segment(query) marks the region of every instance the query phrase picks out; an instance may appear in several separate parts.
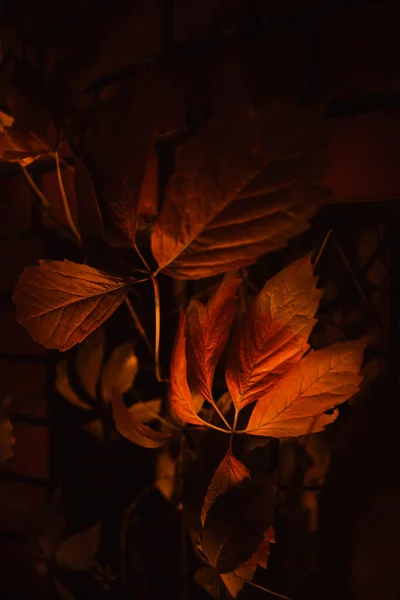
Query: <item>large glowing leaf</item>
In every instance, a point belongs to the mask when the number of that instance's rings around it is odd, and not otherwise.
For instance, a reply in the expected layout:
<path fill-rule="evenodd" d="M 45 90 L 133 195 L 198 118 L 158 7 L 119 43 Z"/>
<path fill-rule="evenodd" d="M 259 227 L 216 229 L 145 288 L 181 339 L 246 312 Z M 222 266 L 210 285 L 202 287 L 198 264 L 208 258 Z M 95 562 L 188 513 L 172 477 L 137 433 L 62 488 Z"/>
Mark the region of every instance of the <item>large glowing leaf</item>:
<path fill-rule="evenodd" d="M 111 399 L 112 403 L 113 413 L 116 428 L 120 434 L 132 442 L 143 447 L 150 448 L 156 448 L 160 447 L 173 438 L 169 433 L 156 431 L 140 422 L 135 417 L 133 412 L 129 411 L 124 402 L 121 394 L 118 389 L 114 387 Z"/>
<path fill-rule="evenodd" d="M 274 437 L 295 437 L 323 430 L 325 426 L 335 420 L 338 411 L 328 414 L 322 414 L 345 401 L 357 392 L 362 378 L 359 374 L 365 345 L 365 340 L 335 343 L 330 347 L 316 351 L 312 351 L 286 374 L 271 390 L 258 400 L 252 412 L 246 432 L 250 434 Z"/>
<path fill-rule="evenodd" d="M 16 305 L 18 322 L 24 326 L 35 341 L 48 348 L 54 348 L 64 351 L 81 341 L 104 322 L 117 308 L 125 298 L 128 292 L 130 281 L 111 276 L 91 267 L 66 260 L 62 262 L 43 259 L 38 267 L 27 267 L 19 278 L 13 298 Z"/>
<path fill-rule="evenodd" d="M 318 307 L 322 292 L 316 289 L 317 278 L 314 276 L 310 256 L 293 263 L 268 281 L 243 317 L 237 334 L 232 344 L 226 371 L 227 384 L 235 406 L 239 410 L 265 393 L 269 386 L 291 366 L 301 358 L 308 348 L 307 340 L 316 321 L 314 316 Z"/>
<path fill-rule="evenodd" d="M 225 456 L 216 470 L 207 490 L 202 509 L 201 518 L 201 523 L 204 526 L 209 509 L 218 496 L 223 494 L 233 487 L 237 485 L 246 478 L 250 477 L 250 474 L 248 470 L 239 460 L 234 457 L 230 448 L 229 448 Z"/>
<path fill-rule="evenodd" d="M 170 376 L 169 399 L 170 406 L 175 414 L 184 422 L 199 425 L 207 424 L 198 416 L 192 395 L 190 391 L 187 379 L 186 342 L 185 332 L 186 318 L 182 312 L 180 319 L 171 357 Z"/>
<path fill-rule="evenodd" d="M 192 299 L 187 311 L 187 321 L 189 337 L 189 347 L 191 351 L 192 359 L 190 363 L 192 370 L 193 383 L 198 390 L 208 401 L 212 401 L 212 384 L 215 370 L 228 338 L 231 324 L 236 313 L 236 291 L 241 281 L 234 273 L 225 276 L 216 291 L 206 305 Z"/>
<path fill-rule="evenodd" d="M 160 269 L 176 278 L 187 279 L 204 277 L 235 269 L 251 263 L 262 254 L 283 247 L 289 239 L 307 229 L 311 218 L 327 197 L 327 189 L 321 186 L 320 151 L 320 139 L 315 143 L 315 125 L 306 114 L 275 106 L 256 113 L 249 108 L 225 121 L 210 121 L 199 136 L 181 146 L 177 155 L 176 170 L 167 187 L 165 200 L 152 234 L 152 250 Z"/>

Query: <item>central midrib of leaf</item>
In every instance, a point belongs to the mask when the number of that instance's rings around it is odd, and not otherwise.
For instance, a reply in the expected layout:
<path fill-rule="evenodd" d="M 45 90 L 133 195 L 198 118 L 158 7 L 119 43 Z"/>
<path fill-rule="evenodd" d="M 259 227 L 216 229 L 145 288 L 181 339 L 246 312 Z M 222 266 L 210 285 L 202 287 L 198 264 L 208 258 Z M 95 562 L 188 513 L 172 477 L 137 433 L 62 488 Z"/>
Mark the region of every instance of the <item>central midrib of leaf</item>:
<path fill-rule="evenodd" d="M 125 287 L 128 287 L 132 284 L 129 282 L 125 282 L 115 287 L 111 290 L 103 291 L 96 293 L 91 294 L 87 296 L 81 297 L 77 296 L 78 299 L 73 299 L 58 306 L 35 314 L 30 317 L 31 319 L 40 317 L 46 314 L 60 310 L 77 303 L 81 302 L 105 295 L 111 294 Z"/>

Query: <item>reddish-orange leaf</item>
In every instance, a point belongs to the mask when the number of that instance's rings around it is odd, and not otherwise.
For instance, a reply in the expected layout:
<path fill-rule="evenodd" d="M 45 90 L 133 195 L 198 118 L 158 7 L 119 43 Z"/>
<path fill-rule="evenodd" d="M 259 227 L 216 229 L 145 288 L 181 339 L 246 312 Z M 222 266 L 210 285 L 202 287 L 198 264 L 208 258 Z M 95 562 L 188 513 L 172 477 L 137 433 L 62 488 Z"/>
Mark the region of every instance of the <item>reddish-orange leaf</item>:
<path fill-rule="evenodd" d="M 120 434 L 132 442 L 143 447 L 150 448 L 156 448 L 160 447 L 172 439 L 171 435 L 163 432 L 159 432 L 139 422 L 131 411 L 126 407 L 121 394 L 117 388 L 113 388 L 111 400 L 112 400 L 113 415 L 116 428 Z"/>
<path fill-rule="evenodd" d="M 12 299 L 16 305 L 17 319 L 27 330 L 34 340 L 47 348 L 54 348 L 65 351 L 84 339 L 97 328 L 113 313 L 126 297 L 131 281 L 114 277 L 91 267 L 66 260 L 62 261 L 41 260 L 39 267 L 27 267 L 20 277 Z"/>
<path fill-rule="evenodd" d="M 260 398 L 254 408 L 246 431 L 250 434 L 274 437 L 295 437 L 323 430 L 325 426 L 335 420 L 337 411 L 329 415 L 322 414 L 345 401 L 357 392 L 362 378 L 359 374 L 366 340 L 359 340 L 335 344 L 325 349 L 311 352 L 299 363 L 268 392 Z"/>
<path fill-rule="evenodd" d="M 257 113 L 246 105 L 233 119 L 231 114 L 219 122 L 210 120 L 198 137 L 182 145 L 178 150 L 175 172 L 166 189 L 166 198 L 152 234 L 152 252 L 161 270 L 176 278 L 185 279 L 196 279 L 230 271 L 251 263 L 262 254 L 285 246 L 288 240 L 309 228 L 309 220 L 327 199 L 328 190 L 321 185 L 321 173 L 311 173 L 310 165 L 320 164 L 321 144 L 315 145 L 315 126 L 306 114 L 279 106 L 270 106 Z"/>
<path fill-rule="evenodd" d="M 293 263 L 268 281 L 243 317 L 238 331 L 232 344 L 226 371 L 227 384 L 235 406 L 239 410 L 249 403 L 258 399 L 284 372 L 301 358 L 308 348 L 307 340 L 316 321 L 314 317 L 322 292 L 316 289 L 317 278 L 313 274 L 311 260 L 308 256 Z"/>
<path fill-rule="evenodd" d="M 174 413 L 184 422 L 202 426 L 206 424 L 198 415 L 194 403 L 189 387 L 187 379 L 186 340 L 185 334 L 186 320 L 184 313 L 181 313 L 180 319 L 171 357 L 169 399 L 170 405 Z"/>
<path fill-rule="evenodd" d="M 246 478 L 250 477 L 250 474 L 248 470 L 239 460 L 234 457 L 230 448 L 229 448 L 225 456 L 216 470 L 207 490 L 202 509 L 201 517 L 201 521 L 203 528 L 205 523 L 208 512 L 216 498 L 226 492 L 233 487 L 239 484 Z"/>
<path fill-rule="evenodd" d="M 198 390 L 207 400 L 212 402 L 212 385 L 215 369 L 223 351 L 230 332 L 230 328 L 236 312 L 236 291 L 241 282 L 235 273 L 225 275 L 216 291 L 206 305 L 193 299 L 190 303 L 187 312 L 187 325 L 189 336 L 189 346 L 192 355 L 190 365 L 192 369 L 193 383 Z"/>

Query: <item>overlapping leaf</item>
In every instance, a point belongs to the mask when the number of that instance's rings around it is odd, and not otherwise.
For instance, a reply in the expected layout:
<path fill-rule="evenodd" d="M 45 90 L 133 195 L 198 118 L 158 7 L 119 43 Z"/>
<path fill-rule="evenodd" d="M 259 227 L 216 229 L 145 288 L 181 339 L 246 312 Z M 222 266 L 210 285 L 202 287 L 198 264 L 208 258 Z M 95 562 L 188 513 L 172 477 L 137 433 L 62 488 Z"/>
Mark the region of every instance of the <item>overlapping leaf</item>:
<path fill-rule="evenodd" d="M 119 391 L 114 386 L 111 400 L 112 402 L 113 414 L 116 428 L 120 434 L 132 442 L 143 447 L 150 448 L 159 448 L 172 439 L 171 434 L 154 430 L 140 422 L 126 406 Z"/>
<path fill-rule="evenodd" d="M 189 347 L 193 356 L 191 361 L 193 381 L 195 386 L 205 399 L 212 402 L 212 384 L 216 367 L 224 348 L 229 335 L 231 325 L 236 313 L 236 292 L 241 281 L 234 273 L 225 276 L 216 291 L 206 305 L 192 299 L 187 311 L 187 325 L 189 336 Z"/>
<path fill-rule="evenodd" d="M 201 523 L 204 526 L 209 509 L 217 497 L 225 493 L 233 487 L 241 483 L 246 478 L 250 477 L 250 474 L 248 470 L 239 460 L 234 457 L 230 448 L 229 448 L 225 456 L 216 470 L 207 490 L 202 509 L 201 518 Z"/>
<path fill-rule="evenodd" d="M 166 190 L 166 198 L 152 234 L 152 250 L 160 269 L 174 277 L 184 279 L 200 278 L 232 270 L 251 263 L 262 254 L 283 247 L 289 239 L 307 229 L 310 219 L 327 197 L 327 190 L 320 185 L 320 140 L 316 142 L 313 130 L 315 124 L 303 113 L 274 106 L 258 114 L 248 108 L 237 115 L 234 123 L 230 117 L 224 122 L 210 122 L 199 136 L 183 145 L 178 152 L 175 172 Z"/>
<path fill-rule="evenodd" d="M 231 347 L 226 372 L 227 384 L 235 406 L 239 410 L 265 393 L 269 386 L 291 366 L 300 359 L 309 347 L 307 341 L 315 322 L 314 316 L 318 307 L 322 292 L 316 289 L 317 278 L 313 274 L 310 256 L 293 263 L 270 280 L 259 293 L 242 319 L 239 330 Z"/>
<path fill-rule="evenodd" d="M 174 413 L 184 422 L 202 426 L 206 423 L 199 417 L 189 387 L 187 379 L 186 338 L 185 332 L 186 322 L 186 316 L 182 313 L 180 319 L 174 345 L 174 348 L 171 356 L 170 377 L 169 402 Z"/>
<path fill-rule="evenodd" d="M 253 410 L 246 432 L 253 435 L 261 435 L 280 438 L 305 435 L 309 433 L 321 431 L 328 424 L 335 420 L 338 411 L 328 415 L 322 413 L 344 402 L 358 391 L 362 378 L 359 374 L 364 352 L 365 340 L 360 340 L 356 342 L 340 342 L 322 350 L 312 351 L 282 379 L 274 387 L 269 393 L 259 399 Z"/>
<path fill-rule="evenodd" d="M 81 341 L 104 322 L 118 307 L 127 295 L 131 281 L 111 276 L 89 266 L 64 260 L 63 262 L 47 260 L 42 260 L 39 267 L 26 267 L 18 282 L 13 297 L 17 310 L 17 319 L 27 330 L 35 341 L 48 348 L 54 348 L 64 351 Z"/>

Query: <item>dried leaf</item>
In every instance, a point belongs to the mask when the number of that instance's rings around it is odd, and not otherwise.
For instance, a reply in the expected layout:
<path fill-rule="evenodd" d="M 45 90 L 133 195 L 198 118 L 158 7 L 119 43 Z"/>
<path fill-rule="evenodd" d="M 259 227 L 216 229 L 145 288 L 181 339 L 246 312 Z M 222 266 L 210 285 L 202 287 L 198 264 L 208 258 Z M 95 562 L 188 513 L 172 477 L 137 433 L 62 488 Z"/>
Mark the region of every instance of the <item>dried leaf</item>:
<path fill-rule="evenodd" d="M 250 474 L 248 470 L 239 460 L 234 457 L 230 448 L 229 448 L 225 456 L 216 470 L 207 490 L 202 509 L 201 517 L 201 521 L 203 528 L 205 523 L 208 512 L 217 497 L 225 493 L 230 489 L 240 483 L 246 478 L 250 477 Z"/>
<path fill-rule="evenodd" d="M 257 114 L 249 107 L 221 122 L 210 121 L 199 136 L 182 145 L 176 157 L 176 170 L 167 187 L 165 200 L 152 234 L 152 251 L 160 270 L 178 279 L 196 279 L 229 271 L 250 264 L 262 254 L 283 247 L 290 238 L 303 232 L 309 227 L 309 220 L 327 199 L 328 190 L 321 186 L 322 174 L 310 175 L 309 163 L 319 162 L 320 143 L 316 151 L 314 125 L 307 114 L 279 106 L 271 106 Z"/>
<path fill-rule="evenodd" d="M 79 397 L 73 390 L 70 384 L 68 373 L 68 362 L 65 358 L 57 362 L 56 367 L 56 381 L 55 386 L 57 391 L 66 399 L 72 404 L 76 406 L 82 410 L 90 410 L 93 408 L 82 401 Z"/>
<path fill-rule="evenodd" d="M 186 345 L 185 331 L 186 321 L 185 315 L 181 313 L 180 319 L 171 357 L 169 400 L 170 406 L 175 414 L 184 422 L 203 426 L 206 424 L 197 414 L 197 413 L 187 380 Z"/>
<path fill-rule="evenodd" d="M 42 260 L 39 267 L 27 267 L 19 279 L 13 297 L 17 310 L 17 319 L 27 330 L 34 340 L 47 348 L 56 348 L 63 352 L 81 341 L 104 322 L 117 308 L 127 296 L 130 281 L 111 276 L 83 264 L 77 264 L 66 260 L 62 262 L 46 260 Z"/>
<path fill-rule="evenodd" d="M 298 362 L 309 347 L 307 341 L 316 320 L 314 318 L 323 291 L 316 289 L 317 278 L 313 274 L 311 260 L 308 256 L 293 263 L 270 279 L 253 301 L 249 309 L 242 318 L 239 329 L 231 347 L 226 372 L 226 379 L 235 407 L 239 410 L 265 393 L 268 388 L 291 367 Z"/>
<path fill-rule="evenodd" d="M 134 349 L 134 342 L 127 342 L 113 349 L 112 354 L 103 371 L 101 382 L 101 391 L 102 397 L 105 402 L 109 402 L 112 395 L 113 388 L 116 387 L 121 394 L 127 392 L 132 386 L 138 370 L 138 361 Z"/>
<path fill-rule="evenodd" d="M 97 523 L 88 529 L 80 533 L 74 535 L 66 539 L 58 548 L 55 555 L 56 563 L 60 566 L 75 571 L 87 571 L 92 565 L 97 552 L 100 540 L 100 523 Z"/>
<path fill-rule="evenodd" d="M 172 439 L 172 435 L 162 432 L 156 431 L 138 421 L 132 414 L 126 406 L 124 402 L 121 394 L 117 388 L 113 388 L 111 399 L 112 403 L 113 413 L 116 428 L 120 434 L 128 439 L 132 442 L 143 447 L 150 448 L 155 448 L 160 447 Z"/>
<path fill-rule="evenodd" d="M 103 329 L 99 328 L 87 337 L 78 348 L 76 359 L 76 369 L 84 389 L 93 399 L 97 399 L 97 384 L 103 360 L 105 340 Z"/>
<path fill-rule="evenodd" d="M 312 351 L 268 392 L 260 398 L 254 408 L 246 430 L 248 434 L 275 437 L 294 437 L 320 431 L 328 424 L 335 420 L 337 411 L 329 415 L 322 413 L 344 402 L 358 391 L 362 377 L 359 373 L 363 358 L 365 340 L 339 342 L 323 350 Z"/>
<path fill-rule="evenodd" d="M 187 322 L 189 346 L 192 356 L 190 363 L 194 385 L 207 401 L 212 402 L 212 384 L 216 367 L 224 348 L 229 335 L 231 325 L 236 313 L 236 291 L 241 282 L 235 273 L 225 275 L 218 288 L 205 306 L 196 300 L 191 301 L 187 310 Z"/>

